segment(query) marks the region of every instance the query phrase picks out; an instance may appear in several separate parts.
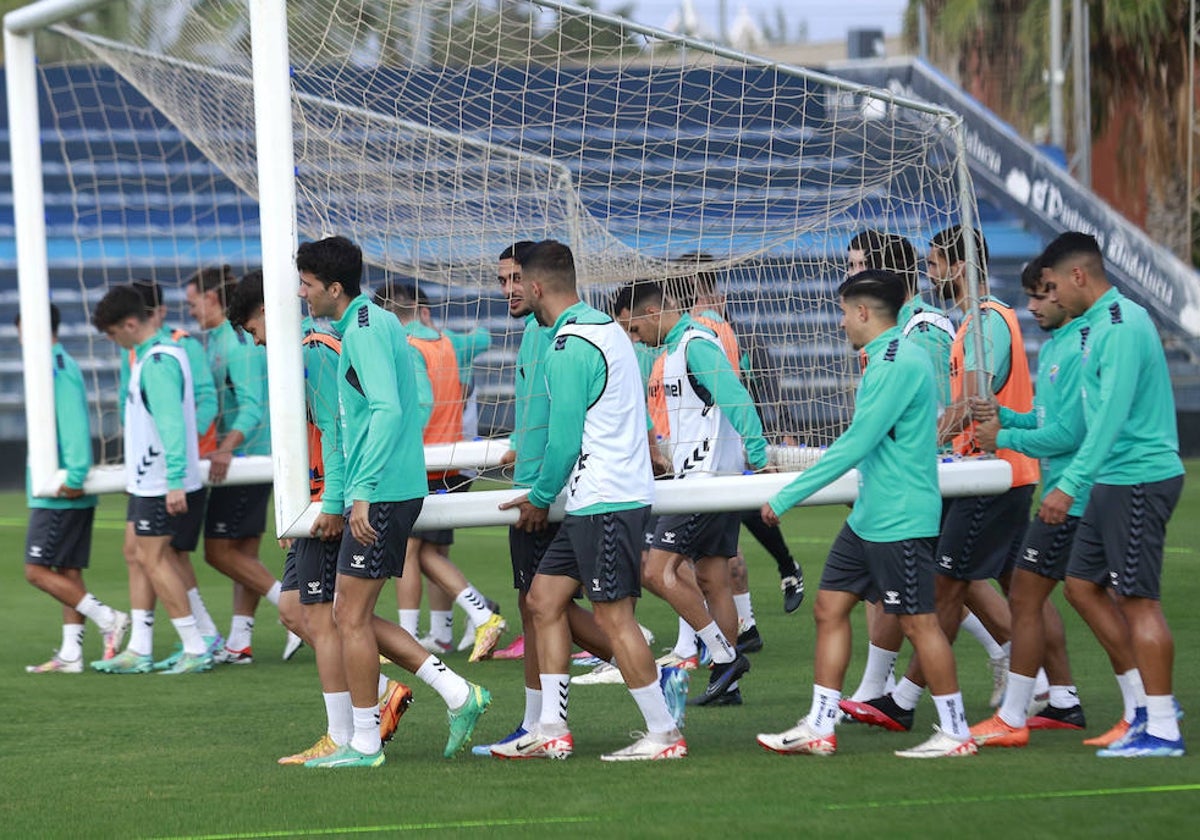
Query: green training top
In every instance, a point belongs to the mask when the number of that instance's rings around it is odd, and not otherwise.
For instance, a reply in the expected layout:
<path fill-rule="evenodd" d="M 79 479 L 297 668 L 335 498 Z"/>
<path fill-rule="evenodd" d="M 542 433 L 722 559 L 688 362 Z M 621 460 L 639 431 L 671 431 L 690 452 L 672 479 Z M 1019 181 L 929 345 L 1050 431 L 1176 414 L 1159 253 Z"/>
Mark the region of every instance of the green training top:
<path fill-rule="evenodd" d="M 538 477 L 548 441 L 548 426 L 550 401 L 546 385 L 544 360 L 550 346 L 553 328 L 541 326 L 531 313 L 526 319 L 517 355 L 514 388 L 514 425 L 510 440 L 511 448 L 516 452 L 512 483 L 517 487 L 531 487 Z"/>
<path fill-rule="evenodd" d="M 306 341 L 302 347 L 305 376 L 306 398 L 309 420 L 321 431 L 321 448 L 324 476 L 321 512 L 340 516 L 345 508 L 343 497 L 344 469 L 338 407 L 338 354 L 331 348 L 317 341 Z M 306 336 L 320 331 L 310 326 L 305 332 Z"/>
<path fill-rule="evenodd" d="M 894 327 L 880 334 L 864 347 L 869 361 L 858 388 L 853 419 L 846 431 L 828 448 L 822 458 L 768 501 L 778 515 L 858 466 L 860 474 L 858 498 L 846 523 L 860 538 L 873 542 L 892 542 L 937 536 L 940 525 L 941 499 L 937 475 L 936 400 L 932 368 L 926 353 Z"/>
<path fill-rule="evenodd" d="M 762 423 L 749 392 L 739 379 L 723 349 L 717 341 L 693 340 L 687 343 L 686 358 L 687 370 L 712 396 L 714 402 L 741 437 L 747 462 L 754 469 L 762 469 L 768 465 L 767 445 L 763 435 Z M 664 339 L 665 352 L 669 354 L 675 352 L 682 337 L 689 328 L 695 328 L 713 335 L 712 331 L 696 322 L 685 312 Z"/>
<path fill-rule="evenodd" d="M 1059 489 L 1075 498 L 1083 494 L 1095 483 L 1124 486 L 1161 481 L 1184 474 L 1180 458 L 1174 400 L 1167 365 L 1158 332 L 1146 311 L 1113 288 L 1108 289 L 1081 317 L 1088 332 L 1083 350 L 1081 381 L 1087 432 L 1075 456 L 1059 483 Z"/>
<path fill-rule="evenodd" d="M 202 436 L 209 428 L 218 414 L 217 395 L 204 344 L 189 333 L 176 342 L 173 329 L 164 325 L 157 334 L 163 341 L 177 344 L 183 348 L 187 355 L 192 376 L 196 415 L 197 433 Z M 119 393 L 124 394 L 127 389 L 130 374 L 129 353 L 123 351 L 120 355 Z M 120 407 L 121 422 L 124 423 L 124 402 Z"/>
<path fill-rule="evenodd" d="M 421 417 L 421 426 L 423 430 L 428 423 L 434 407 L 434 400 L 432 382 L 424 354 L 414 349 L 411 355 L 414 367 L 416 386 Z M 440 332 L 415 320 L 401 326 L 408 336 L 422 340 L 435 341 L 441 337 Z M 461 380 L 461 365 L 460 367 L 460 382 Z"/>
<path fill-rule="evenodd" d="M 473 366 L 475 358 L 490 348 L 492 341 L 491 333 L 484 327 L 480 326 L 469 332 L 461 333 L 444 329 L 440 332 L 451 342 L 457 358 L 460 381 L 465 386 L 470 386 L 473 381 Z"/>
<path fill-rule="evenodd" d="M 997 446 L 1041 459 L 1043 497 L 1057 487 L 1063 472 L 1070 463 L 1086 431 L 1080 388 L 1080 367 L 1084 324 L 1082 319 L 1073 319 L 1054 331 L 1041 347 L 1038 358 L 1038 373 L 1032 412 L 1019 413 L 1001 405 L 999 417 L 1002 428 L 997 437 Z M 1088 492 L 1083 492 L 1076 498 L 1069 512 L 1071 516 L 1081 516 L 1087 504 Z"/>
<path fill-rule="evenodd" d="M 93 461 L 93 456 L 86 388 L 78 364 L 57 341 L 52 346 L 52 365 L 58 460 L 61 467 L 66 470 L 65 485 L 77 489 L 82 487 Z M 94 495 L 86 495 L 76 499 L 34 497 L 30 492 L 29 475 L 27 469 L 27 506 L 34 508 L 61 509 L 79 509 L 95 507 L 99 499 Z"/>
<path fill-rule="evenodd" d="M 217 432 L 222 439 L 232 431 L 240 431 L 246 438 L 234 452 L 240 455 L 270 455 L 270 432 L 267 396 L 267 370 L 265 349 L 255 345 L 251 336 L 242 330 L 235 328 L 227 319 L 207 333 L 207 355 L 217 391 L 219 410 Z"/>
<path fill-rule="evenodd" d="M 404 329 L 394 315 L 371 303 L 367 295 L 359 294 L 333 326 L 343 337 L 338 369 L 338 383 L 343 453 L 345 458 L 344 501 L 348 505 L 355 501 L 384 502 L 422 498 L 428 492 L 414 362 Z"/>
<path fill-rule="evenodd" d="M 640 373 L 644 388 L 648 388 L 650 377 L 655 363 L 664 350 L 662 346 L 652 347 L 637 339 L 632 345 L 637 359 Z"/>

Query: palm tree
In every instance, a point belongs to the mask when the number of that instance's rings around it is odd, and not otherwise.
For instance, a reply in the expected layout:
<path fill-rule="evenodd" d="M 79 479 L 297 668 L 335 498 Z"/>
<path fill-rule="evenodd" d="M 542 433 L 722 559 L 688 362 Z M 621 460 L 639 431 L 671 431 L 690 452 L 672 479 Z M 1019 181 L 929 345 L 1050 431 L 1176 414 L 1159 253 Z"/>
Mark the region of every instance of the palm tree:
<path fill-rule="evenodd" d="M 1147 207 L 1146 230 L 1184 260 L 1191 260 L 1186 163 L 1188 42 L 1191 30 L 1187 0 L 1088 0 L 1093 137 L 1118 126 L 1120 146 L 1118 192 L 1143 196 Z M 1047 103 L 1042 75 L 1046 66 L 1049 0 L 922 0 L 930 23 L 932 59 L 955 74 L 963 86 L 1027 134 L 1045 118 Z M 915 11 L 921 0 L 909 0 L 910 39 L 914 31 Z"/>

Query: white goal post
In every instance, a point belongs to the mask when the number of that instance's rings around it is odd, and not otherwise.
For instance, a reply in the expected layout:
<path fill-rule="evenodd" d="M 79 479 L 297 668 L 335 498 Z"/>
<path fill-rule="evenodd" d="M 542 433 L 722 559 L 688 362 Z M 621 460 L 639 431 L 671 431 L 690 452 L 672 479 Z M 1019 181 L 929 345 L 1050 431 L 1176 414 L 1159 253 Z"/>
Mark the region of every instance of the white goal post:
<path fill-rule="evenodd" d="M 293 58 L 289 53 L 288 8 L 286 0 L 248 0 L 253 79 L 240 80 L 253 88 L 256 161 L 251 179 L 260 209 L 261 257 L 269 334 L 268 357 L 272 456 L 236 459 L 230 471 L 231 482 L 275 481 L 276 531 L 282 536 L 303 536 L 316 510 L 309 502 L 309 468 L 304 417 L 295 404 L 304 387 L 300 348 L 301 316 L 293 257 L 303 227 L 298 221 L 294 126 L 299 102 L 312 94 L 299 90 L 292 78 Z M 35 36 L 41 29 L 85 15 L 112 0 L 43 0 L 5 15 L 5 43 L 24 364 L 30 476 L 35 494 L 51 495 L 59 485 L 50 358 L 49 290 Z M 715 64 L 726 60 L 827 89 L 830 97 L 878 104 L 883 111 L 900 108 L 927 116 L 947 138 L 957 184 L 956 221 L 966 228 L 974 227 L 975 202 L 966 161 L 962 118 L 948 110 L 796 67 L 781 64 L 553 0 L 534 0 L 529 5 L 544 14 L 569 15 L 653 41 L 661 52 L 680 51 Z M 784 473 L 720 477 L 694 483 L 662 482 L 657 486 L 656 512 L 675 512 L 757 508 L 793 476 Z M 566 211 L 568 235 L 607 251 L 609 273 L 602 276 L 588 248 L 580 248 L 581 282 L 600 283 L 645 277 L 649 271 L 679 272 L 660 256 L 646 258 L 616 241 L 577 201 Z M 425 528 L 501 524 L 515 520 L 515 513 L 498 511 L 496 505 L 514 491 L 492 491 L 429 497 L 418 525 Z M 948 460 L 939 467 L 944 496 L 1002 493 L 1012 480 L 1004 461 L 982 460 Z M 507 441 L 494 439 L 426 449 L 430 469 L 481 468 L 497 464 Z M 550 171 L 570 200 L 578 199 L 567 168 L 554 160 L 515 154 L 471 138 L 457 140 L 498 158 L 511 157 L 503 166 L 539 168 L 537 178 Z M 853 471 L 805 504 L 832 504 L 853 501 L 858 489 Z M 86 489 L 103 492 L 121 491 L 124 483 L 116 467 L 95 468 Z M 416 258 L 400 267 L 426 270 L 433 278 L 454 277 L 453 255 L 432 268 Z M 784 446 L 775 461 L 795 470 L 819 448 L 799 452 Z M 973 237 L 965 237 L 969 272 L 976 277 L 978 262 Z M 979 331 L 971 333 L 979 359 L 985 355 Z M 968 282 L 972 311 L 977 311 L 976 283 Z M 763 252 L 778 244 L 764 237 Z"/>

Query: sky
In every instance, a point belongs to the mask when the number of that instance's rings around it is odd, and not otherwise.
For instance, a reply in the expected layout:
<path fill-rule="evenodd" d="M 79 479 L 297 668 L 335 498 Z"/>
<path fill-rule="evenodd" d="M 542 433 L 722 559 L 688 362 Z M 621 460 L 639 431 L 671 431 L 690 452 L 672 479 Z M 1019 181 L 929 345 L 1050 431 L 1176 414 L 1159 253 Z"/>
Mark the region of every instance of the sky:
<path fill-rule="evenodd" d="M 741 6 L 745 5 L 756 23 L 763 14 L 773 22 L 778 8 L 784 9 L 789 34 L 795 35 L 802 20 L 807 21 L 809 42 L 843 41 L 849 28 L 869 28 L 884 29 L 885 36 L 900 34 L 903 14 L 908 0 L 725 0 L 730 25 L 737 16 Z M 600 9 L 611 11 L 628 4 L 634 5 L 633 20 L 646 24 L 661 27 L 680 5 L 681 0 L 598 0 Z M 719 0 L 691 0 L 698 16 L 716 31 L 717 25 Z"/>

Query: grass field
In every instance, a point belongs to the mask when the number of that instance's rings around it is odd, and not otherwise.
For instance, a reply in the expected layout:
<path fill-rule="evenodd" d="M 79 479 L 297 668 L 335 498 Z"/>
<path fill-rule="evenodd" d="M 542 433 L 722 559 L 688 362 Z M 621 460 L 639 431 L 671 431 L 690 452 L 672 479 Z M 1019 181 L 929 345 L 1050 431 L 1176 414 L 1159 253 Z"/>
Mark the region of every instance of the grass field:
<path fill-rule="evenodd" d="M 583 686 L 572 690 L 571 707 L 577 754 L 567 762 L 501 762 L 464 755 L 444 761 L 445 711 L 437 695 L 412 678 L 416 699 L 378 771 L 324 772 L 276 766 L 275 758 L 310 745 L 325 723 L 311 651 L 303 649 L 291 663 L 279 660 L 285 633 L 266 604 L 259 611 L 254 664 L 191 677 L 26 675 L 23 666 L 48 659 L 60 636 L 58 606 L 23 582 L 24 501 L 18 494 L 0 495 L 0 539 L 11 548 L 0 584 L 0 700 L 0 835 L 26 837 L 280 837 L 420 834 L 526 836 L 547 831 L 590 836 L 950 836 L 1012 837 L 1195 836 L 1200 797 L 1200 764 L 1194 759 L 1101 760 L 1071 732 L 1039 732 L 1025 750 L 991 750 L 968 760 L 916 762 L 895 758 L 891 750 L 923 740 L 935 718 L 931 703 L 923 702 L 912 734 L 845 726 L 839 733 L 839 754 L 829 760 L 764 753 L 754 742 L 756 732 L 786 729 L 809 707 L 813 634 L 810 600 L 791 616 L 783 614 L 774 566 L 757 545 L 745 540 L 758 621 L 766 644 L 743 683 L 744 707 L 689 710 L 686 731 L 692 755 L 684 761 L 650 765 L 609 765 L 598 754 L 623 745 L 641 720 L 631 698 L 619 686 Z M 1200 750 L 1192 724 L 1200 705 L 1200 463 L 1194 463 L 1169 535 L 1163 602 L 1176 637 L 1176 694 L 1186 709 L 1183 734 Z M 1090 735 L 1108 728 L 1121 714 L 1118 692 L 1100 647 L 1060 598 Z M 505 535 L 499 528 L 458 532 L 453 556 L 480 588 L 516 616 Z M 488 686 L 496 699 L 477 732 L 476 743 L 505 734 L 520 720 L 523 698 L 520 662 L 468 663 L 460 653 L 446 660 L 467 677 Z M 123 500 L 110 496 L 99 511 L 89 588 L 117 607 L 128 605 L 119 553 Z M 825 551 L 845 515 L 842 507 L 794 511 L 783 520 L 793 551 L 804 563 L 813 598 Z M 990 678 L 985 655 L 967 637 L 957 647 L 960 676 L 972 723 L 986 715 Z M 219 626 L 228 628 L 231 587 L 209 569 L 200 568 L 202 590 Z M 638 612 L 664 645 L 674 640 L 675 619 L 665 605 L 650 596 Z M 850 689 L 857 682 L 865 640 L 858 612 Z M 164 654 L 175 640 L 160 609 L 156 653 Z M 99 656 L 99 635 L 89 626 L 84 656 Z M 282 553 L 272 546 L 264 560 L 281 569 Z M 385 592 L 383 613 L 394 617 L 394 596 Z"/>

